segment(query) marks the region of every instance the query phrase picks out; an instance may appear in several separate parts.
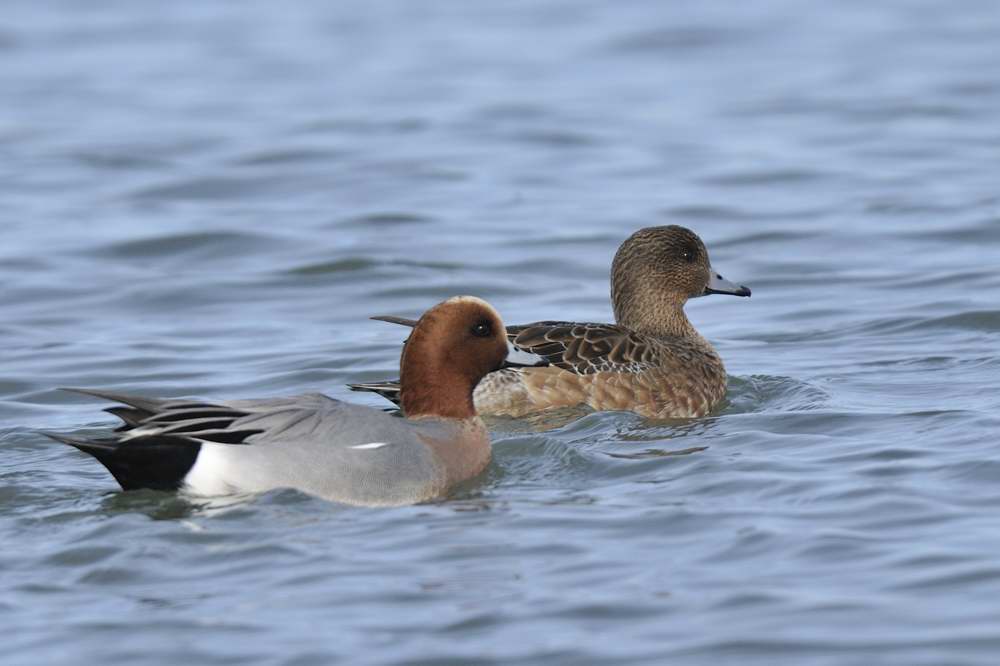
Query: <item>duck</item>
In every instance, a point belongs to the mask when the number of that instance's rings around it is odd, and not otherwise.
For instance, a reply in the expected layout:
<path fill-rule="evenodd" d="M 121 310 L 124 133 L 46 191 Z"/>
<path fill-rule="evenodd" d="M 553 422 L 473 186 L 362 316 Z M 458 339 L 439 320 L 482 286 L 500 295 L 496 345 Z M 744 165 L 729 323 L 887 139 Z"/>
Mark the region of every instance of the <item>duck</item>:
<path fill-rule="evenodd" d="M 477 297 L 459 296 L 435 305 L 417 321 L 400 357 L 400 400 L 406 418 L 399 418 L 380 409 L 354 404 L 316 393 L 288 397 L 218 401 L 178 398 L 158 399 L 96 389 L 67 389 L 121 404 L 106 409 L 124 422 L 110 437 L 87 438 L 51 433 L 45 435 L 97 458 L 124 490 L 145 489 L 186 492 L 204 497 L 290 488 L 334 502 L 360 506 L 400 506 L 442 499 L 458 485 L 480 475 L 491 460 L 491 443 L 487 430 L 475 410 L 472 394 L 477 383 L 486 375 L 516 361 L 508 358 L 509 346 L 501 318 L 492 306 Z M 516 349 L 512 356 L 528 363 L 544 362 Z"/>
<path fill-rule="evenodd" d="M 521 417 L 544 410 L 585 406 L 596 411 L 629 411 L 651 419 L 686 419 L 709 415 L 726 395 L 727 375 L 722 359 L 711 343 L 694 328 L 683 309 L 689 299 L 715 294 L 750 297 L 751 289 L 727 280 L 713 268 L 706 245 L 694 231 L 676 224 L 643 228 L 630 235 L 618 248 L 612 263 L 610 279 L 614 324 L 550 320 L 506 327 L 506 335 L 513 348 L 540 356 L 547 362 L 530 367 L 505 368 L 488 374 L 476 387 L 473 398 L 479 415 Z M 351 390 L 376 392 L 406 410 L 398 380 L 349 384 Z M 389 315 L 373 319 L 414 327 L 414 320 Z"/>

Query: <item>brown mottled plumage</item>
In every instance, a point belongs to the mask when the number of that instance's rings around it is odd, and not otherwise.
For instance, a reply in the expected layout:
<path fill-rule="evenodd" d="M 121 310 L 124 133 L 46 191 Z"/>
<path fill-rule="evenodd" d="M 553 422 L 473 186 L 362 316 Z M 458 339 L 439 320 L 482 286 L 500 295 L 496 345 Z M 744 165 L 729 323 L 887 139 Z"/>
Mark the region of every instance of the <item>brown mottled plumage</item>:
<path fill-rule="evenodd" d="M 507 337 L 515 348 L 538 354 L 548 361 L 548 367 L 508 368 L 488 374 L 474 390 L 475 409 L 481 414 L 519 416 L 540 410 L 585 404 L 596 410 L 627 410 L 653 418 L 686 418 L 706 415 L 724 398 L 727 374 L 721 359 L 709 342 L 694 329 L 682 309 L 689 298 L 715 293 L 750 296 L 750 290 L 727 281 L 712 269 L 705 245 L 695 233 L 681 226 L 643 228 L 624 241 L 614 257 L 611 273 L 611 298 L 617 324 L 548 321 L 507 328 Z M 391 381 L 352 385 L 353 389 L 374 391 L 398 403 L 398 386 Z M 409 321 L 389 317 L 398 324 Z"/>

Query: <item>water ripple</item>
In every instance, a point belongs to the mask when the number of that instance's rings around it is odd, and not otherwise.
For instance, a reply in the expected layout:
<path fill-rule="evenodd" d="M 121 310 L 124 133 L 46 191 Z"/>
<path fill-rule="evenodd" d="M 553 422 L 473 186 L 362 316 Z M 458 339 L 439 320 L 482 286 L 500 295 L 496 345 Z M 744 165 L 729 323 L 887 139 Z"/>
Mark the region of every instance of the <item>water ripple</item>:
<path fill-rule="evenodd" d="M 1000 124 L 999 22 L 992 4 L 820 3 L 488 3 L 372 3 L 349 1 L 297 5 L 118 2 L 96 11 L 79 3 L 19 3 L 0 33 L 6 103 L 0 107 L 0 280 L 0 541 L 0 614 L 5 621 L 0 663 L 394 664 L 994 664 L 997 652 L 1000 387 L 996 158 Z M 677 223 L 697 230 L 722 274 L 753 287 L 753 299 L 698 298 L 687 306 L 692 322 L 716 345 L 730 373 L 728 399 L 707 419 L 665 421 L 574 408 L 523 419 L 489 419 L 495 460 L 486 473 L 440 503 L 376 510 L 337 506 L 291 491 L 210 499 L 151 491 L 124 493 L 93 459 L 44 437 L 45 430 L 100 435 L 115 426 L 98 401 L 54 390 L 61 385 L 93 385 L 158 395 L 220 399 L 314 391 L 383 406 L 377 397 L 350 394 L 344 384 L 396 374 L 404 330 L 367 320 L 374 313 L 413 315 L 457 292 L 487 296 L 511 324 L 553 317 L 609 321 L 608 269 L 619 242 L 640 226 Z"/>

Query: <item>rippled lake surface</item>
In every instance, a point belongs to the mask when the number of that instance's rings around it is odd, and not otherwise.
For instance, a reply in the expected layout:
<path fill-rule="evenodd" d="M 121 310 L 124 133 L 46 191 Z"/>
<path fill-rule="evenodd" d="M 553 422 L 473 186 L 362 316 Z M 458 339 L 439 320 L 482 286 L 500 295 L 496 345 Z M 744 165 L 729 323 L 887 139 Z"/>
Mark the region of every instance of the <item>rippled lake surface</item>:
<path fill-rule="evenodd" d="M 7 664 L 906 664 L 995 664 L 1000 653 L 1000 179 L 1000 13 L 992 2 L 690 3 L 507 2 L 95 3 L 11 1 L 0 29 L 0 495 L 0 662 Z M 619 242 L 638 227 L 671 222 L 702 234 L 720 273 L 753 288 L 753 299 L 705 298 L 689 304 L 688 315 L 724 356 L 730 376 L 729 401 L 709 419 L 663 424 L 620 413 L 594 413 L 544 431 L 540 422 L 494 421 L 495 459 L 485 477 L 446 502 L 389 510 L 344 508 L 288 491 L 235 499 L 227 507 L 155 492 L 122 493 L 96 461 L 44 438 L 39 431 L 98 432 L 112 424 L 101 403 L 55 390 L 61 386 L 98 386 L 158 395 L 227 398 L 314 392 L 379 405 L 378 397 L 350 394 L 344 384 L 395 375 L 403 330 L 366 318 L 381 313 L 412 316 L 450 294 L 471 293 L 490 299 L 511 324 L 549 318 L 609 321 L 608 267 Z"/>

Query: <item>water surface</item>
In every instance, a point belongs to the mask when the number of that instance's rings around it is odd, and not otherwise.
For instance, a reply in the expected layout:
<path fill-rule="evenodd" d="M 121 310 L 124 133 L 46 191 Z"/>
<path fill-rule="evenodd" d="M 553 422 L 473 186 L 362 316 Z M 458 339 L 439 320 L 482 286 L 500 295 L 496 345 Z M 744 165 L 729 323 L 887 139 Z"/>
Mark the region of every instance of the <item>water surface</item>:
<path fill-rule="evenodd" d="M 0 29 L 0 350 L 0 607 L 2 664 L 212 664 L 994 664 L 1000 649 L 1000 439 L 1000 214 L 996 164 L 1000 141 L 1000 16 L 991 2 L 733 3 L 449 2 L 158 3 L 13 2 Z M 113 422 L 95 401 L 56 391 L 59 386 L 88 386 L 219 399 L 314 391 L 379 405 L 343 385 L 395 374 L 403 330 L 366 318 L 378 312 L 409 316 L 456 292 L 487 297 L 511 324 L 546 318 L 610 320 L 607 274 L 617 244 L 638 227 L 671 222 L 695 228 L 724 276 L 753 287 L 753 299 L 705 298 L 689 304 L 690 318 L 720 348 L 730 375 L 729 401 L 709 419 L 661 425 L 624 413 L 590 414 L 541 433 L 525 423 L 495 421 L 495 460 L 483 479 L 442 503 L 390 510 L 344 508 L 284 490 L 218 506 L 153 492 L 122 493 L 94 460 L 45 439 L 38 431 L 99 432 Z"/>

